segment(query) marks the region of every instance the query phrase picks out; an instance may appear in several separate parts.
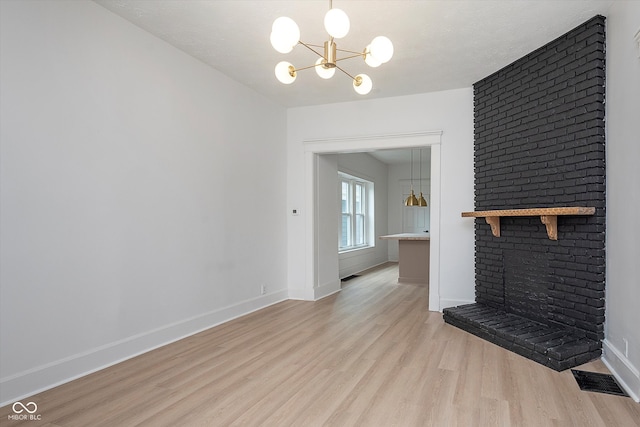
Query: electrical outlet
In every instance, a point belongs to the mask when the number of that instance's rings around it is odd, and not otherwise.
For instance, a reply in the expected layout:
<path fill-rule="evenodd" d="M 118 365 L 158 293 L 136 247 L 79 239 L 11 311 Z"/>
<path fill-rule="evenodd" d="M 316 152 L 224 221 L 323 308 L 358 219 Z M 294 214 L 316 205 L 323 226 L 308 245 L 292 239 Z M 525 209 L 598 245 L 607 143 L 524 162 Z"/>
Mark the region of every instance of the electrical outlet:
<path fill-rule="evenodd" d="M 262 284 L 261 287 L 261 294 L 264 295 L 266 294 L 267 290 L 267 289 L 266 285 Z"/>

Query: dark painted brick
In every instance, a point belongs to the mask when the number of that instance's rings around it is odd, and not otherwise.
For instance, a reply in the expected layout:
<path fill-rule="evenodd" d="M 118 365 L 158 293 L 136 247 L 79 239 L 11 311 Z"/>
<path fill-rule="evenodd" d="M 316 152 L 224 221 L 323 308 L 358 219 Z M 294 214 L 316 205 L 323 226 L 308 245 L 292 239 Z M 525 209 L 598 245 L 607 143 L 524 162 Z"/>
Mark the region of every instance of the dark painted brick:
<path fill-rule="evenodd" d="M 604 18 L 598 16 L 474 85 L 474 198 L 477 210 L 573 205 L 596 206 L 596 216 L 558 217 L 558 241 L 549 240 L 539 218 L 501 218 L 501 238 L 493 237 L 484 219 L 475 219 L 476 275 L 476 300 L 496 309 L 508 309 L 544 320 L 546 311 L 546 323 L 564 327 L 593 339 L 593 348 L 583 352 L 585 345 L 551 351 L 525 342 L 511 336 L 515 326 L 504 326 L 512 322 L 489 322 L 477 333 L 496 343 L 556 369 L 600 355 L 599 340 L 603 339 L 605 256 L 605 203 L 604 60 Z M 541 272 L 527 271 L 531 267 L 519 266 L 518 281 L 527 285 L 515 293 L 505 290 L 505 276 L 510 282 L 513 269 L 507 255 L 523 249 L 544 259 L 548 269 L 541 287 L 536 287 L 532 316 L 520 303 L 514 304 L 510 299 L 519 292 L 525 295 L 538 285 Z M 546 352 L 564 356 L 565 360 L 550 358 Z M 487 325 L 496 329 L 490 332 Z"/>

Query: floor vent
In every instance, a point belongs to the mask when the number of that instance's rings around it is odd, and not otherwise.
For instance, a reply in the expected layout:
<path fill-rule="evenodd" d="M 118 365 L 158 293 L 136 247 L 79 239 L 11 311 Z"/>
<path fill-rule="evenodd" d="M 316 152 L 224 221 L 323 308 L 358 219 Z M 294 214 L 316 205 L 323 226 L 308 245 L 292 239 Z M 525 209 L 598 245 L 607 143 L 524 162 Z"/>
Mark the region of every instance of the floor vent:
<path fill-rule="evenodd" d="M 345 277 L 340 280 L 343 282 L 345 282 L 355 278 L 360 277 L 359 275 L 352 275 Z"/>
<path fill-rule="evenodd" d="M 587 391 L 603 393 L 621 396 L 629 396 L 619 385 L 613 376 L 609 374 L 605 374 L 582 371 L 572 369 L 572 372 L 579 386 L 582 391 Z"/>

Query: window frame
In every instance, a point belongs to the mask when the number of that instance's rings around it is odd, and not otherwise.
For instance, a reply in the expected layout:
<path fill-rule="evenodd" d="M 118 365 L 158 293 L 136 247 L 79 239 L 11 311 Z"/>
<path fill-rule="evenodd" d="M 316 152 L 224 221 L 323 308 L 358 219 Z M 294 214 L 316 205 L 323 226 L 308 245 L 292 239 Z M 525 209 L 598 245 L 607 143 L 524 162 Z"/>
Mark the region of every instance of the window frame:
<path fill-rule="evenodd" d="M 373 182 L 342 172 L 338 172 L 339 190 L 339 208 L 338 251 L 342 253 L 372 247 L 373 245 L 370 228 L 370 225 L 374 219 L 370 204 L 369 196 L 373 197 Z M 343 247 L 345 219 L 347 217 L 347 244 Z M 347 208 L 345 211 L 344 198 L 345 183 L 348 188 L 346 199 Z M 356 243 L 359 239 L 360 243 Z"/>

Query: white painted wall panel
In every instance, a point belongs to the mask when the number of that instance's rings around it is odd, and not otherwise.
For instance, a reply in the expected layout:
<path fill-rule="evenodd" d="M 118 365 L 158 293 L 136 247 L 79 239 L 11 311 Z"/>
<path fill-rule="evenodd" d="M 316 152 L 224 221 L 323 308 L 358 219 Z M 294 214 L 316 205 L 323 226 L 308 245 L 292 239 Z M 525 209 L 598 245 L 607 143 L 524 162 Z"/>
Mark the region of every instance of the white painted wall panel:
<path fill-rule="evenodd" d="M 66 380 L 287 297 L 286 270 L 286 111 L 282 108 L 90 1 L 1 1 L 1 96 L 0 313 L 0 382 L 1 403 Z M 260 296 L 260 284 L 267 284 L 267 296 Z"/>
<path fill-rule="evenodd" d="M 607 222 L 606 318 L 604 352 L 605 358 L 638 401 L 640 397 L 640 306 L 640 270 L 637 263 L 640 258 L 640 225 L 637 219 L 637 213 L 640 208 L 640 171 L 637 166 L 637 161 L 640 156 L 640 124 L 638 111 L 640 111 L 640 60 L 633 36 L 640 30 L 640 1 L 613 2 L 607 20 L 606 78 Z"/>

